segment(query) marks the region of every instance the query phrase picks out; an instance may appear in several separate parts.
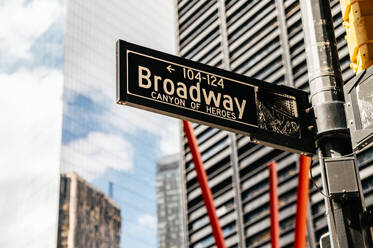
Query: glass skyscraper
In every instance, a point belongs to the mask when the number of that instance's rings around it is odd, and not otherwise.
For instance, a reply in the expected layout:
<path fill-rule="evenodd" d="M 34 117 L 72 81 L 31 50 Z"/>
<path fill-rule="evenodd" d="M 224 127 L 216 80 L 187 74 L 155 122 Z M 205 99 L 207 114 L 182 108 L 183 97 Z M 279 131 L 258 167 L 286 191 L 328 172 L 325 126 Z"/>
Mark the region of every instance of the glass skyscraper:
<path fill-rule="evenodd" d="M 116 104 L 116 58 L 115 47 L 117 39 L 121 39 L 171 53 L 174 53 L 174 15 L 172 1 L 159 1 L 117 0 L 113 1 L 87 0 L 67 0 L 64 79 L 62 144 L 61 153 L 61 172 L 74 171 L 107 194 L 111 193 L 114 201 L 120 205 L 122 218 L 121 239 L 121 247 L 156 247 L 156 189 L 155 184 L 156 168 L 154 160 L 167 150 L 169 137 L 174 133 L 174 143 L 178 142 L 176 122 L 164 117 Z"/>

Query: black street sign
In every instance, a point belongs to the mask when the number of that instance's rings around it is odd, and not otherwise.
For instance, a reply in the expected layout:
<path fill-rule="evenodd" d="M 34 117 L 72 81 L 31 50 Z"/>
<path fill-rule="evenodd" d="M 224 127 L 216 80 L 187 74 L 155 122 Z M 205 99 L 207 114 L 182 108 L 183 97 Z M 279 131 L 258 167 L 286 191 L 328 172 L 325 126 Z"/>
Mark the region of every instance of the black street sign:
<path fill-rule="evenodd" d="M 252 141 L 288 151 L 306 154 L 313 154 L 315 150 L 314 135 L 308 129 L 312 124 L 313 119 L 306 114 L 306 109 L 310 107 L 307 93 L 290 87 L 276 85 L 185 59 L 119 40 L 117 44 L 117 103 L 128 105 L 178 118 L 187 120 L 250 136 Z"/>

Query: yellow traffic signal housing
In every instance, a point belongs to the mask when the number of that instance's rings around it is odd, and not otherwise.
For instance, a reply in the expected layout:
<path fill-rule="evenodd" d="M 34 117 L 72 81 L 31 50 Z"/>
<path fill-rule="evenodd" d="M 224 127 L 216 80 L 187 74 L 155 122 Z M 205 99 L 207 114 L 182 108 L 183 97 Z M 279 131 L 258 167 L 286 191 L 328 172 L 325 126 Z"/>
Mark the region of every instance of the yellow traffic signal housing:
<path fill-rule="evenodd" d="M 370 67 L 373 63 L 373 0 L 340 0 L 344 20 L 343 24 L 346 29 L 347 33 L 346 38 L 348 45 L 351 62 L 351 68 L 357 73 L 362 71 Z"/>

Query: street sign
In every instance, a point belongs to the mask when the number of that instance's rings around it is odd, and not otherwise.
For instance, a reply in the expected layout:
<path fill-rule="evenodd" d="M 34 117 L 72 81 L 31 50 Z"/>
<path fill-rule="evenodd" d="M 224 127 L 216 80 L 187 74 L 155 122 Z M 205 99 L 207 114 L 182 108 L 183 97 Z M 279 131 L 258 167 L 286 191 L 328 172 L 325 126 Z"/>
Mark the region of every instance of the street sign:
<path fill-rule="evenodd" d="M 370 68 L 357 75 L 347 83 L 344 85 L 345 101 L 346 99 L 345 109 L 347 121 L 348 126 L 350 130 L 352 146 L 354 151 L 358 151 L 362 149 L 368 145 L 373 142 L 373 65 Z"/>
<path fill-rule="evenodd" d="M 306 92 L 289 87 L 276 85 L 175 56 L 119 40 L 117 44 L 117 103 L 133 106 L 154 112 L 211 126 L 250 136 L 252 142 L 268 145 L 283 150 L 311 155 L 315 150 L 314 135 L 309 130 L 314 119 L 305 112 L 309 107 L 308 96 Z"/>

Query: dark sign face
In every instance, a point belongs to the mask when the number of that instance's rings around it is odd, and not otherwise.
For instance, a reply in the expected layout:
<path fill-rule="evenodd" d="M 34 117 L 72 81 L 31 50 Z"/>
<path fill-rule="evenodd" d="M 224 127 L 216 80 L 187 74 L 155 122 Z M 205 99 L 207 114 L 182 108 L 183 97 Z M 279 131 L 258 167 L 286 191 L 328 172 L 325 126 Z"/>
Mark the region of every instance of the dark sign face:
<path fill-rule="evenodd" d="M 212 67 L 178 57 L 132 44 L 124 41 L 117 41 L 117 103 L 126 104 L 151 111 L 216 127 L 250 136 L 254 142 L 262 143 L 284 150 L 308 154 L 314 153 L 314 144 L 313 135 L 309 133 L 307 128 L 310 124 L 304 110 L 309 107 L 307 93 L 289 87 L 279 86 Z"/>
<path fill-rule="evenodd" d="M 346 102 L 345 108 L 348 126 L 350 131 L 353 149 L 355 151 L 361 150 L 373 142 L 373 67 L 368 69 L 357 75 L 344 85 L 344 90 Z"/>

